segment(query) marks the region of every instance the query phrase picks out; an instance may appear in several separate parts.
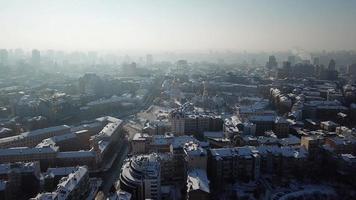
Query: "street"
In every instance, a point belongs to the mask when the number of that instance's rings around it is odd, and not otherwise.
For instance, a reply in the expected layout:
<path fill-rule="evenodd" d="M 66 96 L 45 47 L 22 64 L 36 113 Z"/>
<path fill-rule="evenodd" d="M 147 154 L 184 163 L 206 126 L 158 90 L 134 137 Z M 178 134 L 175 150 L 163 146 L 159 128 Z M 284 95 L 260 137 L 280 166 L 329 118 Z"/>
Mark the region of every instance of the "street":
<path fill-rule="evenodd" d="M 108 194 L 109 193 L 111 188 L 118 178 L 120 173 L 121 167 L 125 158 L 126 158 L 129 149 L 127 143 L 124 143 L 124 144 L 121 148 L 119 153 L 114 162 L 111 168 L 107 171 L 102 173 L 101 177 L 103 181 L 102 186 L 102 190 L 104 194 Z"/>
<path fill-rule="evenodd" d="M 121 147 L 117 147 L 119 152 L 118 153 L 110 169 L 104 172 L 98 173 L 101 175 L 99 175 L 102 179 L 102 184 L 101 188 L 102 192 L 106 195 L 110 192 L 110 190 L 114 183 L 118 180 L 120 173 L 121 168 L 126 157 L 129 152 L 129 143 L 125 141 Z M 152 87 L 151 93 L 145 98 L 144 102 L 135 109 L 117 116 L 115 117 L 118 117 L 125 121 L 126 121 L 128 117 L 148 108 L 152 103 L 156 96 L 159 95 L 160 87 L 163 81 L 164 80 L 160 79 Z M 131 139 L 132 138 L 134 133 L 137 131 L 129 128 L 131 126 L 125 126 L 128 133 L 128 137 Z"/>

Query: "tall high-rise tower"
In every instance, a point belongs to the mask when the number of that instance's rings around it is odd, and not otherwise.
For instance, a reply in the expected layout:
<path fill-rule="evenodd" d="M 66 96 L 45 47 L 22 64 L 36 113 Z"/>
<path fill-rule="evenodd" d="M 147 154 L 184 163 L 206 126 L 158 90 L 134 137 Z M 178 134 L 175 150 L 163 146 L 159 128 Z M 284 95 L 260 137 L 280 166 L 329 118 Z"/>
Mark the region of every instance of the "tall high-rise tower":
<path fill-rule="evenodd" d="M 36 49 L 32 50 L 32 56 L 31 60 L 33 65 L 40 65 L 41 59 L 40 55 L 40 51 Z"/>
<path fill-rule="evenodd" d="M 292 55 L 293 56 L 288 56 L 288 61 L 292 66 L 296 64 L 296 57 Z"/>
<path fill-rule="evenodd" d="M 336 62 L 332 59 L 331 59 L 328 66 L 328 69 L 334 71 L 336 68 Z"/>
<path fill-rule="evenodd" d="M 314 57 L 313 60 L 313 65 L 315 65 L 315 66 L 320 64 L 319 58 L 318 57 Z"/>
<path fill-rule="evenodd" d="M 279 65 L 278 64 L 275 56 L 271 55 L 273 56 L 269 56 L 269 60 L 266 64 L 266 67 L 270 69 L 275 68 Z"/>
<path fill-rule="evenodd" d="M 151 54 L 147 54 L 146 57 L 146 64 L 147 66 L 151 66 L 153 63 L 153 56 Z"/>

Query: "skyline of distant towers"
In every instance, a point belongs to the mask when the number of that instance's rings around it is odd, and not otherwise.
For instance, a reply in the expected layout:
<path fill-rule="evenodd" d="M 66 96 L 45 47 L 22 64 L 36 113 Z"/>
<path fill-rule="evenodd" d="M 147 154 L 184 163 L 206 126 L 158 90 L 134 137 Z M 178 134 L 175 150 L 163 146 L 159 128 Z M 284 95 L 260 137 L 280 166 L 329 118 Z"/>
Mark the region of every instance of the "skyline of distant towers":
<path fill-rule="evenodd" d="M 8 51 L 5 49 L 0 49 L 0 65 L 4 65 L 7 64 L 8 60 Z"/>

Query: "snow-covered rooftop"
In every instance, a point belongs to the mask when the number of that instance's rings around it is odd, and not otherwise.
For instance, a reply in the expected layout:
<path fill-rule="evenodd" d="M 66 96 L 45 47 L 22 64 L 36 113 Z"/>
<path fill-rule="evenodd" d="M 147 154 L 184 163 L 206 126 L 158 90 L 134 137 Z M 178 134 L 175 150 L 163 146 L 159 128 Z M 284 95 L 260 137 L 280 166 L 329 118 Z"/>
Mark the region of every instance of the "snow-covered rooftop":
<path fill-rule="evenodd" d="M 57 168 L 48 168 L 46 172 L 46 174 L 52 174 L 56 176 L 67 176 L 67 175 L 76 171 L 77 167 L 61 167 Z"/>
<path fill-rule="evenodd" d="M 0 144 L 2 143 L 6 143 L 14 141 L 23 139 L 27 137 L 35 137 L 40 135 L 47 134 L 53 132 L 64 131 L 68 131 L 69 133 L 70 127 L 66 125 L 61 125 L 59 126 L 49 127 L 47 128 L 34 130 L 34 131 L 25 132 L 21 134 L 20 135 L 3 138 L 0 139 Z"/>
<path fill-rule="evenodd" d="M 76 171 L 70 174 L 66 177 L 62 178 L 60 182 L 57 186 L 57 190 L 56 191 L 58 194 L 58 200 L 63 200 L 67 199 L 67 198 L 71 191 L 72 191 L 76 188 L 78 184 L 84 176 L 88 173 L 88 169 L 85 167 L 78 167 Z"/>
<path fill-rule="evenodd" d="M 189 192 L 195 190 L 200 190 L 205 192 L 210 193 L 209 182 L 208 178 L 207 177 L 206 171 L 201 169 L 197 169 L 190 171 L 187 176 L 187 192 Z"/>
<path fill-rule="evenodd" d="M 224 134 L 224 132 L 222 131 L 206 131 L 203 133 L 204 137 L 215 138 L 221 138 L 225 137 Z"/>
<path fill-rule="evenodd" d="M 206 150 L 199 146 L 199 144 L 195 143 L 191 141 L 192 142 L 185 143 L 183 148 L 185 153 L 188 155 L 193 156 L 205 156 L 207 154 Z"/>
<path fill-rule="evenodd" d="M 36 148 L 23 147 L 19 147 L 4 149 L 0 149 L 0 156 L 5 156 L 22 155 L 41 154 L 55 153 L 58 151 L 58 147 L 50 145 L 51 146 L 45 146 L 40 148 L 34 147 Z"/>
<path fill-rule="evenodd" d="M 307 152 L 304 148 L 296 147 L 278 147 L 277 145 L 273 145 L 265 146 L 267 145 L 262 145 L 257 147 L 249 146 L 237 147 L 231 148 L 227 148 L 211 149 L 211 154 L 217 159 L 221 159 L 225 157 L 241 156 L 246 158 L 250 158 L 251 157 L 255 154 L 264 155 L 270 154 L 277 155 L 281 155 L 287 157 L 301 158 L 305 158 L 307 156 Z"/>
<path fill-rule="evenodd" d="M 74 151 L 58 152 L 57 154 L 57 158 L 71 158 L 88 157 L 94 157 L 96 156 L 94 151 L 86 151 L 80 150 L 82 151 Z"/>

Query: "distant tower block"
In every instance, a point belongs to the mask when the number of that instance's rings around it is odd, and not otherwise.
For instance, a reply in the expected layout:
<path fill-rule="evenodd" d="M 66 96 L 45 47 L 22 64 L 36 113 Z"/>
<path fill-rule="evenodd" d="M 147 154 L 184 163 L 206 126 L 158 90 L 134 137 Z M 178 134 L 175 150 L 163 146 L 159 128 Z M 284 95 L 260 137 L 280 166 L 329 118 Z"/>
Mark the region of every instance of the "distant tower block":
<path fill-rule="evenodd" d="M 180 101 L 181 99 L 181 92 L 178 86 L 178 82 L 175 78 L 172 83 L 171 93 L 171 97 L 172 99 Z"/>
<path fill-rule="evenodd" d="M 291 64 L 291 65 L 295 65 L 296 63 L 296 57 L 294 56 L 288 56 L 288 62 L 292 63 Z"/>
<path fill-rule="evenodd" d="M 188 62 L 185 60 L 178 60 L 176 64 L 177 68 L 177 71 L 181 73 L 183 73 L 187 72 L 188 68 Z"/>
<path fill-rule="evenodd" d="M 336 64 L 335 60 L 331 59 L 328 66 L 328 69 L 334 71 L 336 68 Z"/>
<path fill-rule="evenodd" d="M 266 67 L 270 69 L 276 68 L 278 65 L 277 61 L 275 56 L 271 55 L 273 56 L 269 56 L 269 59 L 267 63 L 266 62 Z"/>
<path fill-rule="evenodd" d="M 146 64 L 147 66 L 151 66 L 153 63 L 153 56 L 151 54 L 147 54 L 146 57 Z"/>
<path fill-rule="evenodd" d="M 318 57 L 314 57 L 313 59 L 313 63 L 315 66 L 320 64 L 320 61 Z"/>
<path fill-rule="evenodd" d="M 0 49 L 0 65 L 6 65 L 8 61 L 8 51 L 5 49 Z"/>
<path fill-rule="evenodd" d="M 203 94 L 202 98 L 204 110 L 205 109 L 208 107 L 208 85 L 207 81 L 204 81 L 203 84 Z"/>
<path fill-rule="evenodd" d="M 208 95 L 207 85 L 208 85 L 206 81 L 204 81 L 203 84 L 203 96 L 205 97 L 209 96 Z"/>
<path fill-rule="evenodd" d="M 40 51 L 36 49 L 35 49 L 33 50 L 32 51 L 32 56 L 31 60 L 33 65 L 38 65 L 36 66 L 40 65 L 41 60 Z"/>

